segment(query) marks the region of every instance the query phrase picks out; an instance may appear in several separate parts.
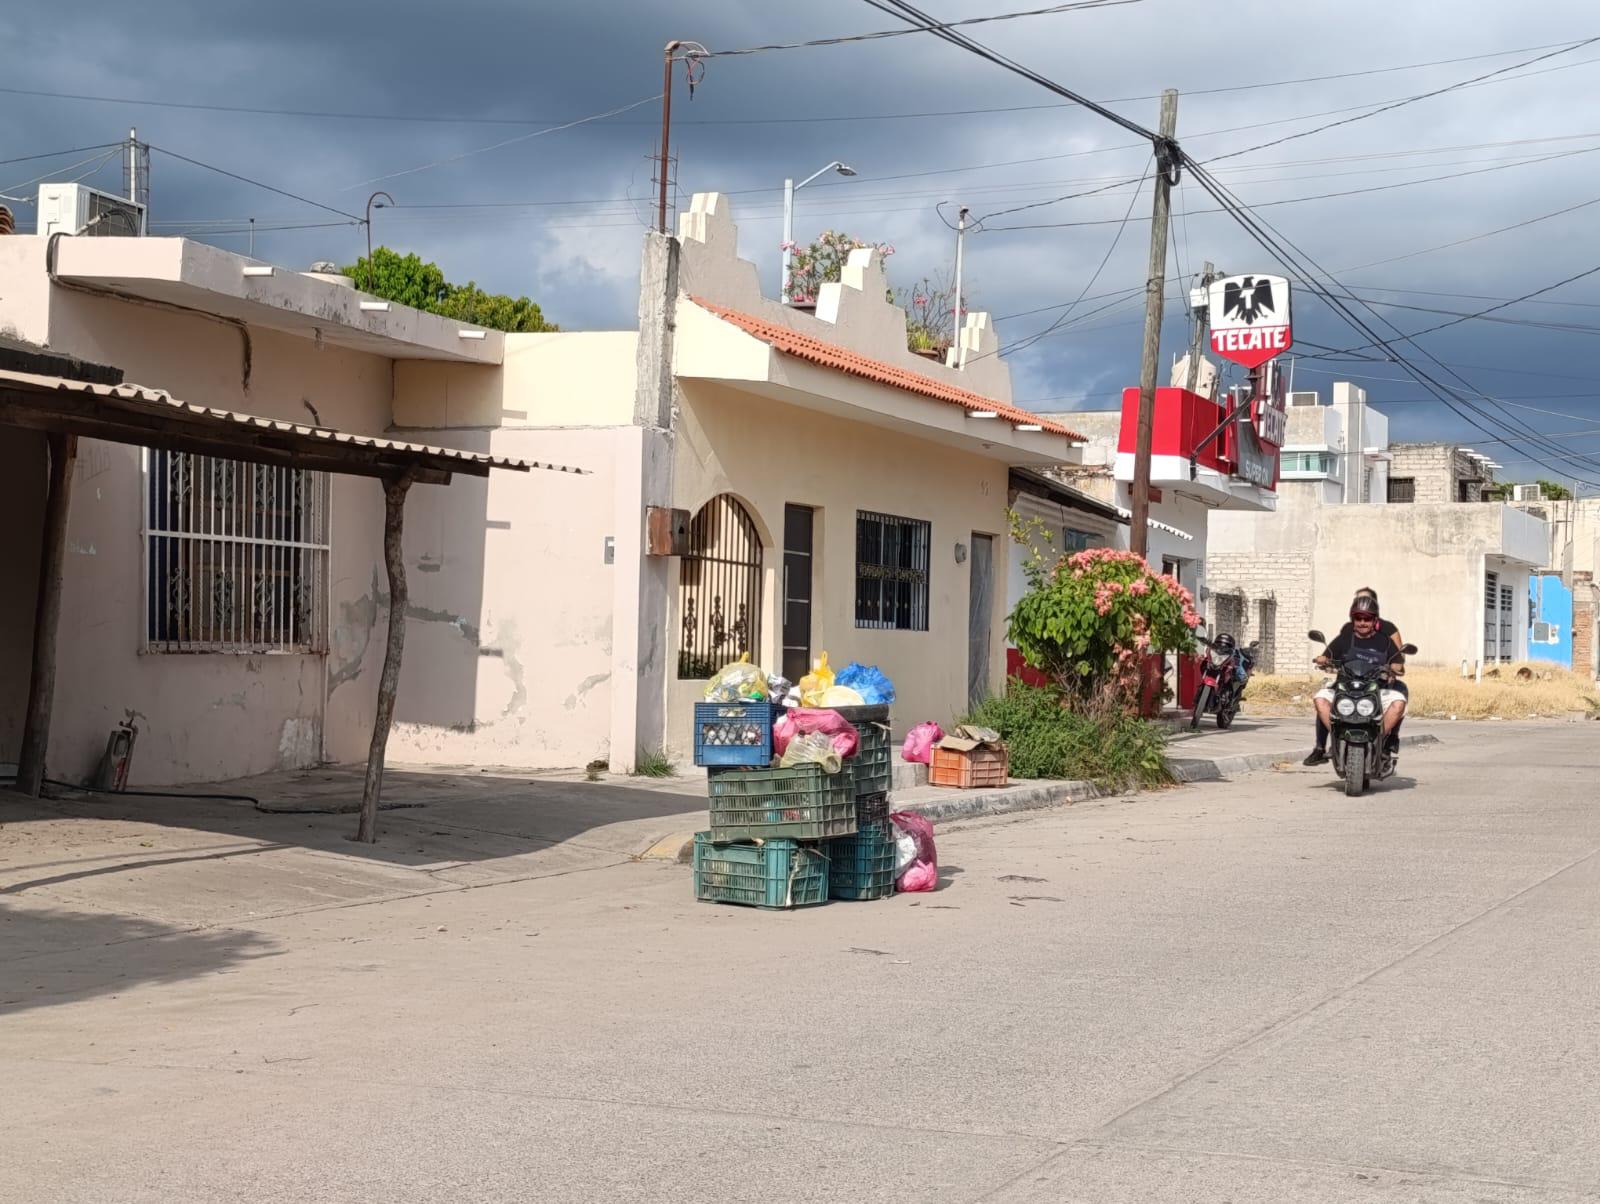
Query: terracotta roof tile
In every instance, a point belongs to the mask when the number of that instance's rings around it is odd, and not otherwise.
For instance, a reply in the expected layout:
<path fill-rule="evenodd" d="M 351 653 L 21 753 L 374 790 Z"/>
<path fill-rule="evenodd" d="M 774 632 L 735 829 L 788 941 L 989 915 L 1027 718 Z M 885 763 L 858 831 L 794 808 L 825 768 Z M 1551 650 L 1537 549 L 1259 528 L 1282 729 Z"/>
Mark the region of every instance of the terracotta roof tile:
<path fill-rule="evenodd" d="M 1044 432 L 1059 435 L 1075 442 L 1085 442 L 1085 437 L 1058 423 L 1017 407 L 894 365 L 870 358 L 851 350 L 757 317 L 722 307 L 696 297 L 690 296 L 695 304 L 784 353 L 864 379 L 956 405 L 970 411 L 993 411 L 1002 419 L 1015 424 L 1037 424 Z"/>

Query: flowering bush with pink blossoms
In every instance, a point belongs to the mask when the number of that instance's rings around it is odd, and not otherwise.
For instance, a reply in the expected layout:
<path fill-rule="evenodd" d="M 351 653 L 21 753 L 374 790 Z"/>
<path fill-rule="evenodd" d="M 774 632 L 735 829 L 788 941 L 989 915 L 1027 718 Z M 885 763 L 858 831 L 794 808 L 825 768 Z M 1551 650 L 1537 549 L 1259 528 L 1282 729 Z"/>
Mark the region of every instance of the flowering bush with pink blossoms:
<path fill-rule="evenodd" d="M 1153 573 L 1143 559 L 1130 552 L 1096 547 L 1059 558 L 1053 564 L 1037 556 L 1024 564 L 1031 586 L 1009 617 L 1009 637 L 1029 665 L 1049 676 L 1062 691 L 1084 701 L 1103 700 L 1110 694 L 1129 706 L 1137 699 L 1141 661 L 1149 654 L 1194 651 L 1193 632 L 1200 622 L 1191 593 L 1171 578 Z"/>
<path fill-rule="evenodd" d="M 896 252 L 891 244 L 865 242 L 842 232 L 827 230 L 808 246 L 791 243 L 780 244 L 780 249 L 791 251 L 789 295 L 791 301 L 798 304 L 811 304 L 817 301 L 823 284 L 840 281 L 843 268 L 851 251 L 865 247 L 875 248 L 884 261 Z"/>

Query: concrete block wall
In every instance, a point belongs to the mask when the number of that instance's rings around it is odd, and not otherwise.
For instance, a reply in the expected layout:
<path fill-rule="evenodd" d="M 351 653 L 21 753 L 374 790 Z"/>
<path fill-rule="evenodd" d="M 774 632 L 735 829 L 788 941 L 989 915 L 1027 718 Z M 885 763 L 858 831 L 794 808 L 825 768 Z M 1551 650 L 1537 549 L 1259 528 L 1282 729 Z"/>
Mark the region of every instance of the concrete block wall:
<path fill-rule="evenodd" d="M 1483 488 L 1493 484 L 1493 474 L 1455 445 L 1439 444 L 1393 444 L 1390 448 L 1392 459 L 1388 468 L 1389 480 L 1411 478 L 1415 483 L 1415 503 L 1452 503 L 1464 500 L 1472 502 L 1482 501 Z M 1458 496 L 1457 481 L 1470 482 L 1466 498 Z"/>
<path fill-rule="evenodd" d="M 1207 594 L 1205 611 L 1213 631 L 1222 631 L 1224 618 L 1242 643 L 1260 640 L 1262 655 L 1258 672 L 1288 674 L 1309 673 L 1315 650 L 1303 636 L 1313 623 L 1313 577 L 1310 557 L 1302 553 L 1212 552 L 1206 562 Z"/>

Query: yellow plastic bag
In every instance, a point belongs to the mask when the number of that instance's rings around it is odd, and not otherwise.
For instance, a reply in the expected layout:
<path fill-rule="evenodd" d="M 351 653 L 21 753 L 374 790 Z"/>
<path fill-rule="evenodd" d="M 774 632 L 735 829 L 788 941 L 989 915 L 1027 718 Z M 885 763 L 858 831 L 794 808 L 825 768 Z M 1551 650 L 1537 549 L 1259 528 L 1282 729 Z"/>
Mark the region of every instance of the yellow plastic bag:
<path fill-rule="evenodd" d="M 824 651 L 814 663 L 812 671 L 803 677 L 798 684 L 802 705 L 808 707 L 821 706 L 821 699 L 834 684 L 835 676 L 828 663 L 828 654 Z"/>
<path fill-rule="evenodd" d="M 705 702 L 730 703 L 744 701 L 765 701 L 768 696 L 767 674 L 751 662 L 746 652 L 738 661 L 727 664 L 708 682 L 703 695 Z"/>

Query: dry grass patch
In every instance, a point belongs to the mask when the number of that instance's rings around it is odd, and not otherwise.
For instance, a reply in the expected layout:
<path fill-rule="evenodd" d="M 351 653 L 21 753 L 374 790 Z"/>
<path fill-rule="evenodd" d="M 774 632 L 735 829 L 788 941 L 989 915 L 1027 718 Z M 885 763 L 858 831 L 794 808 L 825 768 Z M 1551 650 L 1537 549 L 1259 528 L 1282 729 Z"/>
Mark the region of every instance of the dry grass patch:
<path fill-rule="evenodd" d="M 1566 718 L 1575 713 L 1600 717 L 1600 695 L 1587 677 L 1547 665 L 1504 665 L 1486 673 L 1481 682 L 1460 676 L 1459 670 L 1412 665 L 1405 676 L 1411 693 L 1408 714 L 1422 718 L 1501 719 Z M 1312 693 L 1327 679 L 1323 674 L 1308 676 L 1256 676 L 1251 679 L 1244 698 L 1253 714 L 1296 714 L 1310 711 Z"/>

